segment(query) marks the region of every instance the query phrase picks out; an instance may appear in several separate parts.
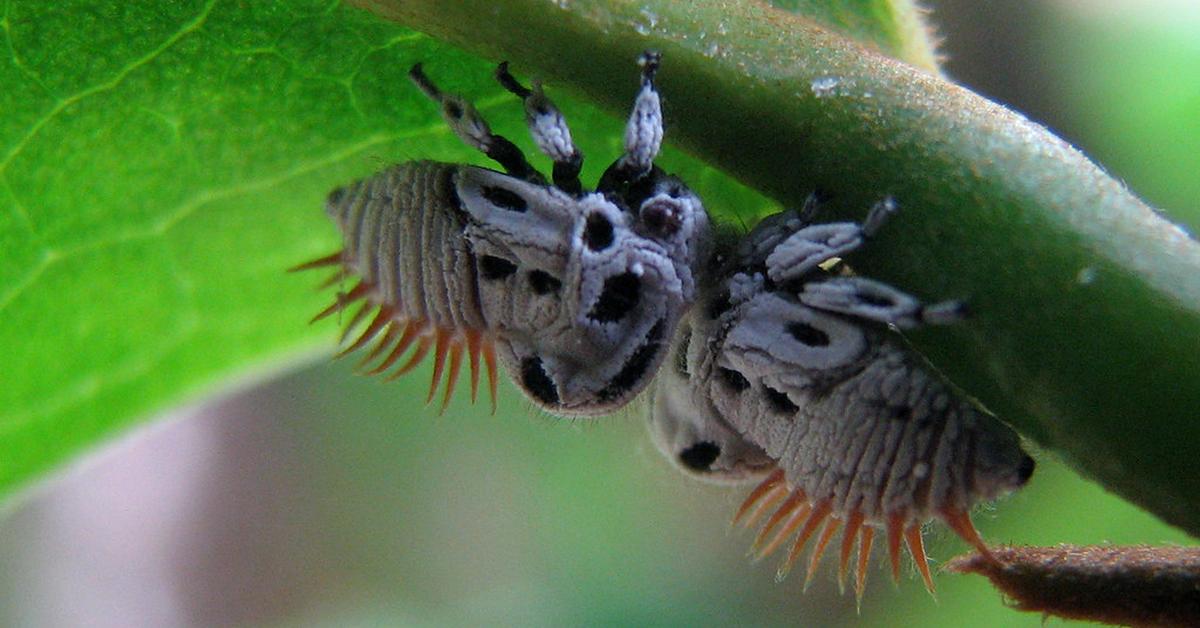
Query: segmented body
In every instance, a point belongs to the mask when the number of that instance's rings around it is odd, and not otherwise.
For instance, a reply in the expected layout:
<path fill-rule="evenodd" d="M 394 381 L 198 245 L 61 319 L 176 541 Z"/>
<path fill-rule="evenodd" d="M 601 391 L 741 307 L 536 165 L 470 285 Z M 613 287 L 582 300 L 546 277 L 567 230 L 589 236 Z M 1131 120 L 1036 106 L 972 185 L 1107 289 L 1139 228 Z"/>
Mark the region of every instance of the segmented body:
<path fill-rule="evenodd" d="M 482 354 L 494 400 L 496 380 L 494 349 L 480 302 L 475 256 L 462 237 L 469 220 L 456 193 L 458 166 L 433 162 L 412 162 L 391 167 L 375 176 L 334 191 L 327 200 L 327 211 L 343 233 L 344 249 L 337 257 L 344 275 L 358 277 L 360 282 L 321 315 L 343 309 L 350 301 L 365 301 L 346 327 L 349 333 L 374 309 L 375 313 L 358 339 L 345 352 L 356 350 L 378 335 L 383 337 L 364 363 L 380 358 L 371 371 L 378 374 L 394 365 L 415 344 L 413 355 L 394 373 L 400 376 L 420 363 L 434 345 L 437 362 L 429 394 L 435 392 L 447 356 L 450 368 L 444 400 L 448 401 L 459 369 L 464 345 L 470 358 L 472 399 L 476 394 L 479 378 L 479 361 Z"/>
<path fill-rule="evenodd" d="M 366 303 L 349 321 L 348 332 L 374 314 L 348 352 L 380 338 L 366 360 L 373 374 L 388 370 L 414 345 L 413 354 L 393 373 L 397 376 L 416 366 L 433 348 L 434 364 L 431 399 L 445 372 L 447 383 L 442 405 L 448 402 L 465 350 L 470 359 L 474 397 L 481 355 L 495 396 L 495 354 L 533 401 L 555 414 L 590 415 L 618 409 L 645 388 L 662 361 L 677 324 L 696 292 L 694 265 L 702 258 L 709 223 L 699 200 L 680 182 L 652 165 L 661 137 L 658 97 L 651 84 L 657 58 L 648 61 L 627 137 L 626 153 L 606 171 L 596 192 L 584 191 L 577 178 L 581 159 L 558 112 L 539 91 L 524 88 L 502 70 L 501 83 L 524 98 L 537 143 L 556 160 L 553 185 L 547 184 L 510 142 L 492 134 L 470 104 L 439 92 L 416 68 L 413 75 L 419 86 L 440 103 L 453 131 L 501 163 L 506 173 L 473 166 L 425 162 L 404 163 L 330 194 L 326 208 L 343 233 L 344 251 L 307 266 L 339 265 L 339 276 L 357 276 L 361 281 L 317 318 L 329 315 L 360 299 Z"/>
<path fill-rule="evenodd" d="M 416 66 L 410 76 L 441 108 L 453 132 L 503 166 L 504 173 L 474 166 L 423 161 L 401 164 L 330 194 L 326 209 L 343 233 L 343 250 L 297 268 L 336 267 L 328 286 L 358 279 L 317 320 L 362 303 L 348 319 L 343 340 L 358 332 L 343 354 L 376 342 L 362 363 L 370 373 L 404 374 L 433 352 L 432 399 L 445 374 L 444 406 L 449 400 L 465 353 L 469 358 L 473 400 L 484 364 L 495 405 L 497 357 L 529 399 L 555 414 L 592 415 L 624 407 L 660 371 L 649 421 L 655 444 L 683 469 L 707 480 L 732 483 L 761 479 L 734 518 L 750 525 L 764 520 L 754 547 L 764 557 L 794 538 L 779 573 L 785 573 L 815 537 L 807 575 L 812 576 L 826 547 L 841 528 L 839 581 L 844 578 L 854 543 L 859 543 L 856 590 L 861 597 L 875 531 L 884 534 L 894 577 L 898 575 L 901 544 L 906 543 L 930 591 L 934 588 L 922 545 L 920 525 L 937 517 L 987 556 L 968 514 L 973 505 L 1024 485 L 1034 468 L 1012 431 L 962 397 L 900 345 L 890 328 L 956 322 L 964 314 L 960 302 L 927 305 L 885 284 L 827 269 L 865 243 L 897 208 L 889 198 L 876 204 L 863 223 L 814 223 L 815 204 L 767 218 L 739 242 L 712 233 L 701 201 L 681 182 L 652 164 L 662 138 L 662 115 L 653 80 L 658 56 L 643 55 L 642 84 L 626 127 L 625 153 L 604 172 L 595 191 L 586 191 L 578 179 L 582 158 L 560 113 L 535 84 L 525 89 L 501 65 L 496 76 L 505 88 L 522 98 L 534 141 L 554 162 L 552 185 L 529 165 L 519 148 L 491 131 L 469 102 L 441 93 Z"/>
<path fill-rule="evenodd" d="M 984 553 L 988 552 L 967 517 L 971 507 L 1024 485 L 1034 468 L 1012 431 L 956 393 L 900 345 L 884 323 L 950 322 L 955 305 L 924 306 L 899 292 L 864 279 L 836 276 L 815 264 L 797 274 L 795 250 L 817 252 L 813 258 L 828 258 L 837 241 L 854 248 L 863 228 L 847 223 L 811 227 L 796 216 L 781 215 L 753 231 L 683 322 L 672 365 L 657 383 L 653 422 L 660 447 L 689 470 L 717 480 L 766 476 L 737 514 L 750 525 L 767 517 L 754 545 L 760 556 L 769 555 L 795 535 L 779 573 L 786 573 L 812 539 L 817 539 L 807 574 L 811 577 L 828 543 L 843 526 L 840 573 L 844 577 L 854 540 L 860 543 L 857 590 L 863 591 L 866 564 L 876 529 L 884 533 L 894 574 L 898 572 L 901 541 L 906 542 L 931 592 L 933 585 L 922 546 L 920 525 L 937 517 Z M 771 263 L 786 258 L 786 268 Z"/>

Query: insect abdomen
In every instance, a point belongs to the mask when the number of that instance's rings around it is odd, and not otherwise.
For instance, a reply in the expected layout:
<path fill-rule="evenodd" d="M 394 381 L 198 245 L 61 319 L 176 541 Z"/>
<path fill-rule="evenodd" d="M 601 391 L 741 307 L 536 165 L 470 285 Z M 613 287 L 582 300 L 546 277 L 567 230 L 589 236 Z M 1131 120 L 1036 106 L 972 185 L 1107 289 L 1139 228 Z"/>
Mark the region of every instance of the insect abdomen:
<path fill-rule="evenodd" d="M 475 281 L 475 261 L 463 238 L 466 219 L 455 190 L 456 166 L 437 162 L 419 161 L 396 165 L 374 176 L 336 190 L 328 197 L 326 209 L 345 235 L 343 257 L 348 268 L 373 287 L 373 292 L 380 305 L 393 308 L 400 317 L 461 329 L 483 329 L 487 326 L 481 315 Z"/>
<path fill-rule="evenodd" d="M 416 367 L 432 349 L 435 364 L 429 395 L 430 401 L 447 372 L 443 408 L 450 398 L 461 364 L 464 347 L 470 359 L 472 399 L 477 393 L 480 357 L 484 360 L 494 407 L 496 382 L 496 357 L 479 301 L 475 257 L 463 233 L 468 221 L 455 187 L 459 166 L 428 161 L 397 164 L 371 177 L 331 192 L 325 208 L 343 234 L 343 251 L 301 266 L 297 269 L 334 265 L 341 266 L 331 283 L 356 275 L 361 279 L 353 288 L 339 294 L 335 303 L 315 317 L 314 321 L 345 309 L 357 301 L 366 301 L 346 324 L 346 338 L 374 312 L 360 336 L 343 351 L 343 355 L 363 347 L 377 337 L 382 337 L 360 365 L 372 375 L 391 369 L 411 347 L 413 353 L 389 378 L 401 375 Z"/>

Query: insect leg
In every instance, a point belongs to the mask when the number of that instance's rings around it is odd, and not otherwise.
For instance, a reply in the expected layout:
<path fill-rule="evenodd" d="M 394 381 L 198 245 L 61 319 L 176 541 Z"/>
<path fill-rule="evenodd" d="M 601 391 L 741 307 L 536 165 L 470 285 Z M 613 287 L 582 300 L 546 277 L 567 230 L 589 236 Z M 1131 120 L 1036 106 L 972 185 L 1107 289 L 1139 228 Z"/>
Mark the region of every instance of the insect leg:
<path fill-rule="evenodd" d="M 948 301 L 926 305 L 914 297 L 881 282 L 862 277 L 839 277 L 805 284 L 798 298 L 803 304 L 816 309 L 845 314 L 872 321 L 893 324 L 901 328 L 912 328 L 924 324 L 947 324 L 961 321 L 967 314 L 965 303 L 961 301 Z"/>
<path fill-rule="evenodd" d="M 544 93 L 540 81 L 533 81 L 531 90 L 524 86 L 508 71 L 507 62 L 501 62 L 496 71 L 496 78 L 505 89 L 523 100 L 527 122 L 532 136 L 540 151 L 553 160 L 552 178 L 555 186 L 575 196 L 579 196 L 583 191 L 579 176 L 583 161 L 583 156 L 573 143 L 568 125 L 562 113 Z"/>
<path fill-rule="evenodd" d="M 780 283 L 800 278 L 828 260 L 845 255 L 861 247 L 867 239 L 873 236 L 896 210 L 896 204 L 889 198 L 874 204 L 864 223 L 832 223 L 814 224 L 801 228 L 778 244 L 765 259 L 769 277 L 774 281 Z M 816 203 L 806 203 L 800 219 L 807 221 L 811 218 Z"/>
<path fill-rule="evenodd" d="M 492 133 L 487 123 L 473 105 L 460 97 L 441 92 L 424 73 L 420 64 L 415 64 L 409 73 L 411 79 L 428 97 L 441 105 L 443 117 L 452 130 L 464 143 L 479 150 L 502 166 L 509 175 L 539 184 L 544 183 L 543 177 L 530 164 L 520 149 L 508 139 Z"/>
<path fill-rule="evenodd" d="M 598 187 L 601 192 L 618 190 L 630 182 L 650 174 L 654 166 L 653 162 L 660 149 L 663 136 L 663 120 L 660 97 L 654 83 L 661 56 L 658 52 L 646 51 L 638 59 L 641 70 L 641 88 L 635 100 L 624 134 L 625 153 L 613 163 L 603 175 Z"/>

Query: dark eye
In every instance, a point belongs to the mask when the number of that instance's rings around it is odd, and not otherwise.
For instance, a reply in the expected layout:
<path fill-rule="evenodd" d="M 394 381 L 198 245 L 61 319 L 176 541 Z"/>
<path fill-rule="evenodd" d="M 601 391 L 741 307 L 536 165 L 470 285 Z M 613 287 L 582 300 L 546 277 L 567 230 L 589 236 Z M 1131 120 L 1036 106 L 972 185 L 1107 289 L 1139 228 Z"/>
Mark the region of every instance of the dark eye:
<path fill-rule="evenodd" d="M 679 214 L 679 209 L 675 203 L 665 201 L 660 198 L 649 201 L 643 205 L 640 211 L 641 220 L 651 235 L 662 238 L 667 238 L 677 233 L 682 224 Z"/>
<path fill-rule="evenodd" d="M 703 441 L 694 444 L 680 452 L 679 457 L 680 462 L 686 467 L 698 472 L 706 472 L 710 470 L 712 465 L 720 455 L 721 451 L 720 447 L 716 443 L 709 441 Z"/>

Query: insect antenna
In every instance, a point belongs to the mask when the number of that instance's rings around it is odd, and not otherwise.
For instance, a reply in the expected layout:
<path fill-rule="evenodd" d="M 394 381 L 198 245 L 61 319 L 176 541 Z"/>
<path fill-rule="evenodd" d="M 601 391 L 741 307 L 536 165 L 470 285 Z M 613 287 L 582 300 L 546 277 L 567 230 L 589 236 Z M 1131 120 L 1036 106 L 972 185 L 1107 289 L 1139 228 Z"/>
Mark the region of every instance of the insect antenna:
<path fill-rule="evenodd" d="M 454 133 L 465 143 L 484 153 L 488 157 L 501 165 L 509 175 L 539 184 L 544 184 L 544 177 L 534 169 L 520 149 L 509 140 L 499 135 L 493 134 L 488 124 L 473 104 L 458 96 L 446 94 L 439 90 L 424 73 L 420 63 L 412 67 L 409 73 L 410 78 L 423 93 L 441 105 L 443 118 Z"/>
<path fill-rule="evenodd" d="M 552 179 L 555 186 L 576 197 L 581 196 L 583 192 L 579 177 L 583 162 L 583 156 L 573 143 L 569 128 L 562 113 L 544 93 L 540 82 L 534 80 L 532 90 L 524 86 L 508 71 L 508 61 L 500 63 L 494 75 L 503 88 L 522 99 L 530 132 L 540 151 L 553 160 Z"/>

